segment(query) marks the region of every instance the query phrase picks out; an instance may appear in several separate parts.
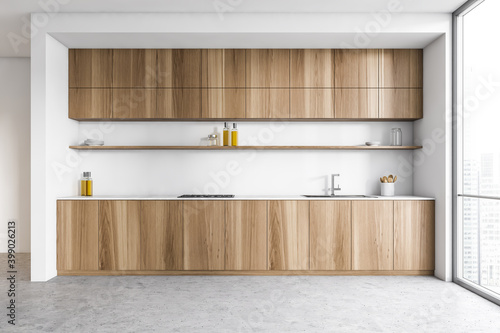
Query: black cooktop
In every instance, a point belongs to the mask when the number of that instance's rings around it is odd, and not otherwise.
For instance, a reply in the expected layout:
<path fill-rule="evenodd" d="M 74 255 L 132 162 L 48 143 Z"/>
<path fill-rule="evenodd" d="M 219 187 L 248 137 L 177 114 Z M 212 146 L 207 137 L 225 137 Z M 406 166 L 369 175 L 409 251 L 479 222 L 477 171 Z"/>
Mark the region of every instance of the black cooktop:
<path fill-rule="evenodd" d="M 181 195 L 177 197 L 180 198 L 234 198 L 235 195 L 225 194 L 215 194 L 211 195 L 207 194 L 184 194 L 186 195 Z"/>

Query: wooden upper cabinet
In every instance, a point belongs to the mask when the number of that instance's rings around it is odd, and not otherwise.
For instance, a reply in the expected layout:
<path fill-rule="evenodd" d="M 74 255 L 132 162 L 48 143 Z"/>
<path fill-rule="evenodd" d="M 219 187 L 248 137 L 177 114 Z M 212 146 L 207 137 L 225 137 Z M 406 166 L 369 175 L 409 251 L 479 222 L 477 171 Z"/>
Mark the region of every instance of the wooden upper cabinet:
<path fill-rule="evenodd" d="M 149 88 L 156 87 L 156 50 L 148 49 L 113 49 L 113 87 L 120 88 Z"/>
<path fill-rule="evenodd" d="M 410 89 L 400 88 L 396 89 L 386 88 L 384 89 L 379 89 L 379 117 L 389 119 L 418 119 L 423 118 L 423 89 Z"/>
<path fill-rule="evenodd" d="M 286 49 L 246 49 L 246 88 L 289 88 L 290 58 L 290 50 Z"/>
<path fill-rule="evenodd" d="M 290 114 L 290 89 L 246 89 L 246 118 L 274 119 L 289 118 Z"/>
<path fill-rule="evenodd" d="M 435 215 L 434 206 L 434 201 L 394 201 L 394 270 L 434 270 L 435 227 L 434 224 Z"/>
<path fill-rule="evenodd" d="M 311 270 L 351 270 L 351 201 L 310 201 L 310 238 Z"/>
<path fill-rule="evenodd" d="M 141 270 L 183 270 L 183 232 L 182 209 L 182 202 L 178 201 L 141 201 L 141 226 L 140 230 L 141 234 L 140 240 L 141 258 Z"/>
<path fill-rule="evenodd" d="M 162 49 L 157 51 L 157 65 L 158 63 L 157 75 L 158 87 L 171 88 L 201 88 L 201 76 L 202 50 L 198 49 Z"/>
<path fill-rule="evenodd" d="M 309 201 L 278 201 L 274 200 L 268 202 L 268 265 L 270 270 L 309 270 Z"/>
<path fill-rule="evenodd" d="M 290 87 L 295 88 L 330 88 L 334 87 L 334 82 L 333 77 L 334 71 L 333 50 L 329 49 L 292 49 L 290 52 L 291 63 L 290 72 Z"/>
<path fill-rule="evenodd" d="M 202 111 L 201 118 L 215 118 L 219 119 L 224 118 L 245 118 L 246 113 L 245 98 L 246 93 L 245 89 L 236 89 L 228 88 L 224 89 L 220 88 L 212 88 L 208 89 L 202 89 Z"/>
<path fill-rule="evenodd" d="M 157 89 L 157 117 L 164 119 L 192 119 L 201 118 L 201 104 L 202 100 L 201 93 L 201 89 L 197 88 L 180 89 L 176 88 L 174 89 Z"/>
<path fill-rule="evenodd" d="M 112 87 L 112 82 L 113 72 L 112 74 L 113 63 L 112 54 L 113 50 L 105 49 L 69 49 L 69 88 L 99 88 Z"/>
<path fill-rule="evenodd" d="M 211 88 L 245 88 L 245 49 L 202 49 L 202 87 Z"/>
<path fill-rule="evenodd" d="M 140 201 L 129 201 L 107 200 L 105 201 L 99 201 L 99 270 L 140 270 Z"/>
<path fill-rule="evenodd" d="M 123 88 L 121 89 L 113 89 L 112 108 L 113 106 L 112 119 L 146 119 L 157 118 L 157 108 L 156 89 L 127 89 Z"/>
<path fill-rule="evenodd" d="M 72 119 L 108 119 L 112 117 L 113 91 L 112 89 L 99 89 L 77 88 L 69 88 L 69 106 L 68 116 Z"/>
<path fill-rule="evenodd" d="M 378 89 L 354 88 L 337 88 L 335 91 L 335 118 L 342 119 L 375 119 L 379 117 L 379 93 Z"/>
<path fill-rule="evenodd" d="M 380 49 L 379 64 L 380 72 L 379 83 L 379 87 L 384 88 L 423 88 L 423 50 L 419 49 Z"/>
<path fill-rule="evenodd" d="M 294 89 L 290 89 L 290 118 L 294 118 L 329 119 L 334 118 L 334 90 L 326 88 L 312 88 L 302 89 L 296 88 Z"/>
<path fill-rule="evenodd" d="M 225 270 L 267 270 L 267 201 L 254 201 L 226 201 L 226 208 L 225 261 Z"/>
<path fill-rule="evenodd" d="M 225 226 L 224 209 L 225 205 L 224 201 L 183 201 L 183 208 L 184 251 L 184 270 L 224 270 L 224 232 Z"/>
<path fill-rule="evenodd" d="M 94 271 L 98 270 L 98 201 L 71 200 L 73 201 L 57 201 L 57 270 L 90 271 Z"/>
<path fill-rule="evenodd" d="M 394 228 L 393 201 L 352 201 L 352 246 L 353 250 L 352 257 L 352 270 L 393 270 L 393 234 Z"/>
<path fill-rule="evenodd" d="M 379 50 L 375 49 L 334 49 L 335 57 L 335 88 L 378 88 L 378 81 L 379 63 L 378 65 Z"/>

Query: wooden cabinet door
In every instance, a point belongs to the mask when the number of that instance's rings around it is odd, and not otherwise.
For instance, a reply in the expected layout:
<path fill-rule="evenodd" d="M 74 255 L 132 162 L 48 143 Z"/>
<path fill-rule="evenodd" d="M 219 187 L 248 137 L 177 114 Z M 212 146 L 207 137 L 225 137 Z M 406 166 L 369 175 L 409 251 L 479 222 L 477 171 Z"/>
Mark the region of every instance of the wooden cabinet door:
<path fill-rule="evenodd" d="M 202 52 L 202 87 L 207 88 L 245 88 L 245 49 L 204 49 Z"/>
<path fill-rule="evenodd" d="M 333 50 L 327 49 L 294 49 L 290 51 L 291 64 L 290 77 L 290 88 L 334 88 L 333 72 L 334 74 Z"/>
<path fill-rule="evenodd" d="M 289 64 L 289 55 L 290 51 L 287 49 L 246 49 L 246 88 L 289 88 L 289 75 L 290 71 Z"/>
<path fill-rule="evenodd" d="M 356 88 L 346 89 L 339 88 L 335 90 L 335 118 L 342 119 L 374 119 L 378 118 L 379 109 L 378 96 L 378 89 L 367 89 L 363 88 L 359 89 Z"/>
<path fill-rule="evenodd" d="M 113 119 L 149 119 L 157 117 L 156 93 L 156 89 L 113 89 Z"/>
<path fill-rule="evenodd" d="M 69 88 L 107 88 L 112 87 L 112 70 L 113 66 L 112 61 L 112 50 L 108 49 L 69 49 Z"/>
<path fill-rule="evenodd" d="M 303 118 L 330 119 L 334 117 L 334 93 L 333 89 L 313 88 L 315 89 L 301 89 L 298 88 L 290 90 L 290 101 L 291 99 L 290 108 L 290 118 L 298 119 Z"/>
<path fill-rule="evenodd" d="M 394 270 L 434 270 L 434 247 L 435 249 L 434 224 L 435 212 L 434 207 L 434 201 L 394 201 Z"/>
<path fill-rule="evenodd" d="M 81 120 L 90 119 L 110 119 L 112 116 L 112 89 L 98 89 L 76 88 L 69 88 L 69 118 Z"/>
<path fill-rule="evenodd" d="M 225 227 L 224 210 L 224 201 L 183 201 L 183 208 L 184 251 L 184 270 L 224 270 L 224 231 Z"/>
<path fill-rule="evenodd" d="M 140 230 L 141 234 L 140 248 L 141 258 L 141 270 L 183 270 L 183 239 L 182 202 L 178 201 L 141 201 L 141 226 Z"/>
<path fill-rule="evenodd" d="M 379 82 L 379 86 L 382 88 L 423 88 L 423 50 L 419 49 L 380 49 L 379 64 L 380 73 Z"/>
<path fill-rule="evenodd" d="M 167 88 L 201 88 L 201 49 L 162 49 L 157 51 L 157 58 L 158 68 L 157 75 L 158 87 Z"/>
<path fill-rule="evenodd" d="M 351 270 L 351 201 L 310 201 L 310 242 L 311 270 Z"/>
<path fill-rule="evenodd" d="M 197 88 L 190 89 L 157 89 L 157 117 L 160 118 L 183 119 L 197 119 L 201 118 L 201 89 Z"/>
<path fill-rule="evenodd" d="M 151 88 L 156 87 L 157 76 L 156 71 L 156 50 L 146 49 L 113 49 L 113 87 L 120 88 Z"/>
<path fill-rule="evenodd" d="M 99 270 L 140 270 L 140 201 L 128 201 L 106 200 L 104 201 L 99 201 Z"/>
<path fill-rule="evenodd" d="M 225 270 L 267 270 L 267 201 L 226 201 L 226 208 L 225 263 Z"/>
<path fill-rule="evenodd" d="M 98 201 L 70 200 L 72 201 L 57 201 L 57 270 L 78 271 L 94 271 L 98 270 Z"/>
<path fill-rule="evenodd" d="M 309 201 L 274 201 L 268 201 L 268 266 L 270 270 L 309 270 Z"/>
<path fill-rule="evenodd" d="M 422 89 L 379 89 L 379 112 L 380 118 L 393 119 L 419 119 L 423 117 L 423 100 Z"/>
<path fill-rule="evenodd" d="M 276 119 L 283 118 L 289 118 L 289 89 L 246 89 L 246 118 Z"/>
<path fill-rule="evenodd" d="M 393 209 L 393 201 L 352 201 L 352 257 L 352 270 L 393 270 L 393 230 L 394 226 Z"/>
<path fill-rule="evenodd" d="M 335 49 L 335 88 L 378 88 L 378 77 L 379 65 L 378 63 L 379 51 L 375 49 Z"/>
<path fill-rule="evenodd" d="M 215 118 L 219 119 L 236 118 L 245 118 L 245 89 L 233 89 L 227 88 L 223 89 L 219 88 L 212 88 L 208 89 L 202 89 L 202 118 Z"/>

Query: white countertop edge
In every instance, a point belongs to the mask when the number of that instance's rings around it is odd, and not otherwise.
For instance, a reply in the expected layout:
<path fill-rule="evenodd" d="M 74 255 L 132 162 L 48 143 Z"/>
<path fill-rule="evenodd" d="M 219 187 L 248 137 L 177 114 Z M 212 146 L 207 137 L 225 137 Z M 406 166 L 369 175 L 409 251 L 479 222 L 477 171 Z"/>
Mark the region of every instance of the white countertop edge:
<path fill-rule="evenodd" d="M 178 195 L 140 196 L 126 196 L 100 195 L 98 196 L 91 196 L 87 197 L 83 196 L 70 196 L 57 198 L 57 200 L 179 200 L 183 201 L 190 200 L 221 200 L 225 201 L 230 200 L 305 200 L 309 201 L 340 200 L 345 200 L 349 201 L 356 200 L 377 200 L 381 201 L 386 200 L 435 200 L 435 198 L 415 196 L 374 196 L 363 198 L 353 198 L 346 197 L 332 198 L 328 197 L 324 198 L 310 198 L 297 195 L 264 195 L 260 196 L 244 195 L 237 195 L 233 198 L 178 198 Z"/>

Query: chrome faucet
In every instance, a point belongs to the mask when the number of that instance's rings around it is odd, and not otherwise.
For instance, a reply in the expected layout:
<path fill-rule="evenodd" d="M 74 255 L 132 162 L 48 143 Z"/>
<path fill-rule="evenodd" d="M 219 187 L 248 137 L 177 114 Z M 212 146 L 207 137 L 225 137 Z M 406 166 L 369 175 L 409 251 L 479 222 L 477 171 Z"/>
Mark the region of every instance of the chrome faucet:
<path fill-rule="evenodd" d="M 339 174 L 332 174 L 331 177 L 331 189 L 330 187 L 331 192 L 331 196 L 335 196 L 335 191 L 339 191 L 342 189 L 339 187 L 335 187 L 335 179 L 336 175 L 338 177 L 341 175 Z"/>

